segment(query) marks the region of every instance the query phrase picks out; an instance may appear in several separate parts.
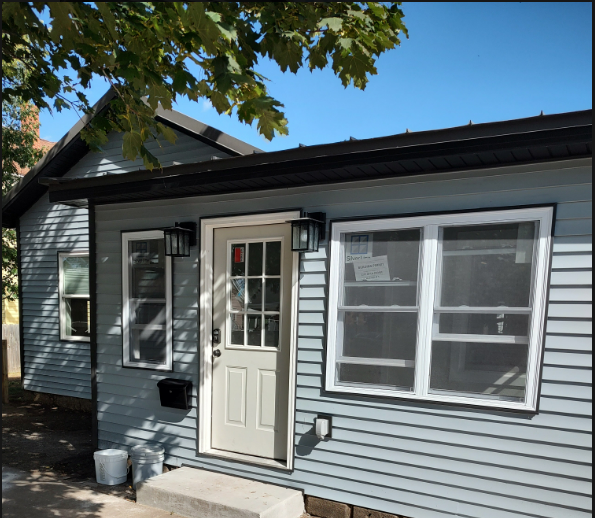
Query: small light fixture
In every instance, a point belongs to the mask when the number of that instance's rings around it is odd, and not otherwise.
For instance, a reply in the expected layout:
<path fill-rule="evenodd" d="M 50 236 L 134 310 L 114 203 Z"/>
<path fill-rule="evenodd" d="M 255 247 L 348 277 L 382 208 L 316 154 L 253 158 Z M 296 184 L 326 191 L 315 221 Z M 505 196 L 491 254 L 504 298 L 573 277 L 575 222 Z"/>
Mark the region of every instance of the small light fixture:
<path fill-rule="evenodd" d="M 297 252 L 318 252 L 320 241 L 325 238 L 326 214 L 321 212 L 316 213 L 306 213 L 304 217 L 296 220 L 291 221 L 292 227 L 292 251 Z"/>
<path fill-rule="evenodd" d="M 171 257 L 190 257 L 190 247 L 196 245 L 196 232 L 197 226 L 195 222 L 183 223 L 181 224 L 176 222 L 175 226 L 164 230 L 165 255 Z"/>

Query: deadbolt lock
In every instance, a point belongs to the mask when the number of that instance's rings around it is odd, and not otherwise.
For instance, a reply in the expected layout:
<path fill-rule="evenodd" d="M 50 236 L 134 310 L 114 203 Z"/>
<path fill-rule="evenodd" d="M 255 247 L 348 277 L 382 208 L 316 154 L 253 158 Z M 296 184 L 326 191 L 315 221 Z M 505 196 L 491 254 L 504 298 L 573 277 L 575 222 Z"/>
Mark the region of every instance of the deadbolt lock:
<path fill-rule="evenodd" d="M 220 329 L 215 329 L 214 328 L 212 337 L 213 339 L 213 343 L 216 344 L 220 344 L 221 342 L 221 333 Z"/>

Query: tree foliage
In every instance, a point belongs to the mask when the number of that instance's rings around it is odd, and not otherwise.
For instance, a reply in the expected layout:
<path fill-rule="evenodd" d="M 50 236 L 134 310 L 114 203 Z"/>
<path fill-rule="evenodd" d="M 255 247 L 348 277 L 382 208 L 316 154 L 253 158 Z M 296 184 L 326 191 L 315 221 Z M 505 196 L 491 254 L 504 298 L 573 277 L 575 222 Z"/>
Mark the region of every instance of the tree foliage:
<path fill-rule="evenodd" d="M 2 101 L 2 195 L 5 195 L 19 178 L 19 170 L 27 169 L 33 166 L 43 155 L 43 150 L 36 148 L 39 124 L 37 117 L 37 109 L 30 103 Z M 3 299 L 14 300 L 18 294 L 17 271 L 17 248 L 15 230 L 2 228 L 2 265 Z"/>
<path fill-rule="evenodd" d="M 345 87 L 365 88 L 371 75 L 377 74 L 375 63 L 380 55 L 400 44 L 400 33 L 407 33 L 399 3 L 393 2 L 4 2 L 2 8 L 2 58 L 3 76 L 9 75 L 13 67 L 24 64 L 28 75 L 27 82 L 10 84 L 3 90 L 4 98 L 30 101 L 40 108 L 72 108 L 89 113 L 90 106 L 85 93 L 93 77 L 105 77 L 118 94 L 107 113 L 94 119 L 82 136 L 93 149 L 99 149 L 110 131 L 124 132 L 123 155 L 132 160 L 141 155 L 147 167 L 160 165 L 143 144 L 153 137 L 175 141 L 174 132 L 153 119 L 159 103 L 168 110 L 180 95 L 194 100 L 208 99 L 220 114 L 236 114 L 241 122 L 257 125 L 258 131 L 268 139 L 289 133 L 282 103 L 268 95 L 267 79 L 256 71 L 259 60 L 268 58 L 277 63 L 281 70 L 296 73 L 300 68 L 323 69 L 329 65 Z M 41 12 L 48 15 L 51 23 L 43 24 Z"/>

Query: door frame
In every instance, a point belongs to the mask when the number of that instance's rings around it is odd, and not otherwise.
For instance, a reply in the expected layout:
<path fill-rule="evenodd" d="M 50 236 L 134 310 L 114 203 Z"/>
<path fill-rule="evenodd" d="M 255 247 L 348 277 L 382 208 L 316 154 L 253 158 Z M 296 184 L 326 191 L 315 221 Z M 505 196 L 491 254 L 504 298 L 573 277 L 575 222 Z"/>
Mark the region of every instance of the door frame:
<path fill-rule="evenodd" d="M 200 387 L 198 391 L 198 454 L 286 470 L 293 470 L 294 458 L 297 368 L 299 281 L 300 254 L 293 251 L 292 272 L 292 286 L 290 316 L 291 328 L 288 403 L 288 428 L 287 461 L 284 463 L 273 459 L 269 460 L 242 454 L 213 449 L 211 440 L 212 428 L 212 369 L 213 365 L 212 322 L 212 303 L 214 240 L 215 229 L 226 228 L 284 224 L 301 217 L 301 211 L 286 212 L 259 214 L 201 219 L 200 282 L 200 334 L 199 339 Z"/>

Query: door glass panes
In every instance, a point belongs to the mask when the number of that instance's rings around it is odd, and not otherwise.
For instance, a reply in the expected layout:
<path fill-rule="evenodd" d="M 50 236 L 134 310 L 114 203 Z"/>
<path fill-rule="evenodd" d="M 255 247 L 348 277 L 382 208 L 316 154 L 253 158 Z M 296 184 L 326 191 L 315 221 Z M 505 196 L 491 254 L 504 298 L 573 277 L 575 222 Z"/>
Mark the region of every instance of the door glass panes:
<path fill-rule="evenodd" d="M 252 346 L 262 346 L 262 316 L 260 315 L 254 316 L 249 314 L 247 318 L 248 323 L 247 334 L 247 345 Z"/>
<path fill-rule="evenodd" d="M 437 394 L 444 393 L 508 401 L 524 401 L 526 390 L 534 275 L 536 238 L 539 227 L 537 222 L 517 222 L 511 223 L 446 227 L 440 230 L 442 255 L 439 259 L 441 269 L 434 318 L 434 338 L 432 349 L 430 391 Z"/>
<path fill-rule="evenodd" d="M 261 278 L 257 278 L 255 279 L 248 279 L 248 311 L 262 312 L 262 304 L 263 300 L 262 285 L 263 282 Z"/>
<path fill-rule="evenodd" d="M 281 306 L 281 240 L 231 245 L 230 287 L 229 298 L 230 346 L 270 347 L 278 348 L 279 344 L 279 326 Z M 236 261 L 241 259 L 243 266 L 239 267 Z"/>
<path fill-rule="evenodd" d="M 265 346 L 277 348 L 279 345 L 279 333 L 280 315 L 266 315 L 265 318 Z"/>
<path fill-rule="evenodd" d="M 246 291 L 245 286 L 245 278 L 239 279 L 232 279 L 231 282 L 230 307 L 232 311 L 239 311 L 243 312 L 245 309 L 245 295 Z"/>
<path fill-rule="evenodd" d="M 265 288 L 265 309 L 267 312 L 271 311 L 276 312 L 280 312 L 281 294 L 281 280 L 268 278 L 265 281 L 266 290 Z"/>
<path fill-rule="evenodd" d="M 129 241 L 129 288 L 130 340 L 129 353 L 131 362 L 153 363 L 161 365 L 166 363 L 167 348 L 166 323 L 167 314 L 166 285 L 166 262 L 163 239 L 149 239 Z"/>
<path fill-rule="evenodd" d="M 250 243 L 249 248 L 249 265 L 248 276 L 261 276 L 263 272 L 263 263 L 264 243 Z"/>
<path fill-rule="evenodd" d="M 235 314 L 231 313 L 229 321 L 230 326 L 231 344 L 236 345 L 244 345 L 245 336 L 244 325 L 245 314 Z"/>
<path fill-rule="evenodd" d="M 279 276 L 281 271 L 281 242 L 277 241 L 275 242 L 270 242 L 266 243 L 266 275 Z"/>
<path fill-rule="evenodd" d="M 343 299 L 339 309 L 339 332 L 342 337 L 342 344 L 335 377 L 338 384 L 364 384 L 410 392 L 414 390 L 414 379 L 419 319 L 418 296 L 422 233 L 421 229 L 402 230 L 362 233 L 347 233 L 342 236 L 344 255 Z"/>
<path fill-rule="evenodd" d="M 240 276 L 240 277 L 245 276 L 246 270 L 246 254 L 247 256 L 246 244 L 233 244 L 231 252 L 231 274 L 233 277 Z"/>
<path fill-rule="evenodd" d="M 523 402 L 525 398 L 528 357 L 528 345 L 493 343 L 495 344 L 454 342 L 437 342 L 433 343 L 431 370 L 431 394 L 456 394 L 508 401 Z"/>

